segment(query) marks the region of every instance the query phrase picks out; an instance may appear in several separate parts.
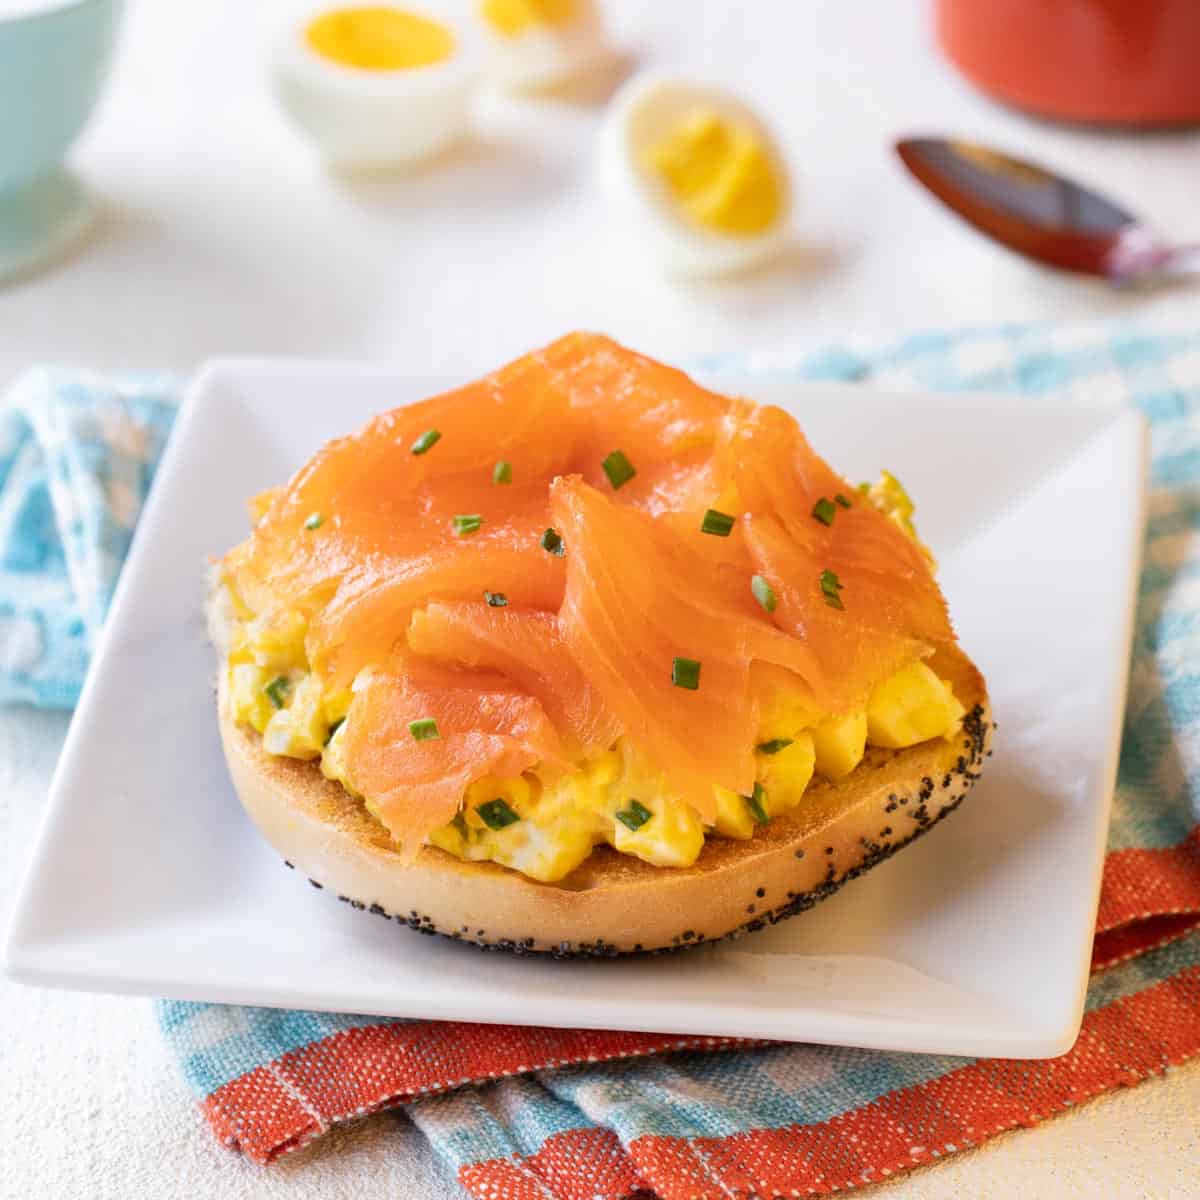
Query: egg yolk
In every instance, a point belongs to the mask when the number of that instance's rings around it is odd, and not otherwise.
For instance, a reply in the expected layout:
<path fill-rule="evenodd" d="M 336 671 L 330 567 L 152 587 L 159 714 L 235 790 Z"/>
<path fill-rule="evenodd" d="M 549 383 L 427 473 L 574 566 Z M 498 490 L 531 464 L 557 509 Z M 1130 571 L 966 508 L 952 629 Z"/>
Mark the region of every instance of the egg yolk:
<path fill-rule="evenodd" d="M 385 7 L 333 10 L 318 17 L 308 25 L 305 36 L 308 46 L 320 56 L 340 65 L 364 70 L 389 71 L 418 68 L 432 65 L 447 59 L 454 50 L 454 39 L 449 29 L 437 22 L 411 12 Z"/>
<path fill-rule="evenodd" d="M 763 232 L 778 219 L 783 205 L 781 182 L 761 139 L 749 128 L 725 120 L 713 110 L 697 109 L 683 117 L 662 140 L 648 149 L 644 160 L 649 168 L 661 176 L 684 214 L 699 226 L 727 234 L 748 235 Z"/>
<path fill-rule="evenodd" d="M 506 37 L 516 37 L 535 27 L 564 25 L 571 21 L 575 13 L 575 0 L 482 0 L 480 11 L 485 21 L 495 30 Z"/>

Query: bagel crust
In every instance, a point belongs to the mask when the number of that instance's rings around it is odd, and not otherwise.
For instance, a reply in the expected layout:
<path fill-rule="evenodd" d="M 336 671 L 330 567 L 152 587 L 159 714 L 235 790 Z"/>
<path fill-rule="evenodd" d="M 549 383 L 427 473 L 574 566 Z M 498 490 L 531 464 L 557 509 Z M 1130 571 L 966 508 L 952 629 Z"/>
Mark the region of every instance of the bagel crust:
<path fill-rule="evenodd" d="M 314 763 L 267 754 L 257 733 L 233 722 L 222 676 L 218 698 L 220 734 L 238 797 L 264 837 L 298 870 L 351 905 L 400 922 L 421 933 L 443 935 L 487 948 L 568 957 L 608 956 L 674 949 L 757 930 L 806 910 L 928 830 L 960 804 L 977 779 L 994 730 L 984 680 L 969 659 L 955 647 L 939 651 L 929 662 L 967 709 L 960 734 L 898 751 L 871 748 L 851 775 L 836 784 L 814 779 L 797 807 L 773 819 L 745 842 L 709 836 L 697 861 L 688 868 L 656 867 L 602 845 L 579 867 L 558 884 L 544 884 L 491 862 L 467 862 L 427 845 L 406 865 L 382 824 L 339 784 L 326 779 Z"/>

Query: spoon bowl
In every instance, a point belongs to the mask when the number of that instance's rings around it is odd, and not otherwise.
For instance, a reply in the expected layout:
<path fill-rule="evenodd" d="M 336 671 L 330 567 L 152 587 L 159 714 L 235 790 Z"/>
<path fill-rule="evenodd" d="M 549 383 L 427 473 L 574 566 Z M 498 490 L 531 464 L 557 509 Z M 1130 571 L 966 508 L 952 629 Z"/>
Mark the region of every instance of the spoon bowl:
<path fill-rule="evenodd" d="M 1157 238 L 1135 215 L 1100 193 L 1038 165 L 982 145 L 955 139 L 918 137 L 899 140 L 895 150 L 910 173 L 940 201 L 982 233 L 1023 256 L 1057 269 L 1103 278 L 1119 283 L 1200 273 L 1200 246 L 1169 246 Z"/>

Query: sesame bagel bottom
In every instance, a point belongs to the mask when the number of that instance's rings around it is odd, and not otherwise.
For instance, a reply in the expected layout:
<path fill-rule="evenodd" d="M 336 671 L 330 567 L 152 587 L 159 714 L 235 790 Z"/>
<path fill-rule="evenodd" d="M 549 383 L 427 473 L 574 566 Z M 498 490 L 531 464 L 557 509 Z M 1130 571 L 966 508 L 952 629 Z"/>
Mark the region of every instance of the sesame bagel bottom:
<path fill-rule="evenodd" d="M 265 753 L 260 734 L 233 722 L 223 681 L 218 692 L 219 724 L 225 755 L 240 800 L 261 833 L 289 863 L 342 900 L 425 933 L 437 933 L 485 947 L 562 956 L 605 956 L 679 948 L 762 928 L 808 908 L 927 831 L 961 802 L 978 777 L 990 744 L 993 726 L 984 680 L 969 659 L 957 648 L 941 650 L 929 662 L 968 710 L 960 735 L 897 751 L 871 748 L 852 774 L 837 784 L 814 780 L 798 807 L 770 821 L 745 842 L 710 836 L 695 864 L 683 869 L 656 867 L 603 846 L 559 884 L 542 884 L 498 864 L 465 862 L 427 845 L 406 866 L 386 830 L 344 787 L 325 778 L 315 764 Z"/>

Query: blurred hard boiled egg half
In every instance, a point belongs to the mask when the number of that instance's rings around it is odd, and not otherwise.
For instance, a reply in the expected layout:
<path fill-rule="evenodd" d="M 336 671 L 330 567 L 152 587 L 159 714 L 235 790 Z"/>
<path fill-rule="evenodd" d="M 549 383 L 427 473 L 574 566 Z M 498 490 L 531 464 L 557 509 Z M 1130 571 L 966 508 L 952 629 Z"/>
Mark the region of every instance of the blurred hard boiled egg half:
<path fill-rule="evenodd" d="M 600 173 L 614 212 L 667 269 L 684 274 L 723 274 L 751 268 L 778 253 L 788 238 L 793 193 L 787 165 L 770 130 L 745 102 L 721 89 L 681 78 L 645 76 L 631 80 L 613 101 L 600 138 Z"/>
<path fill-rule="evenodd" d="M 429 157 L 460 137 L 467 125 L 472 92 L 482 64 L 482 50 L 475 31 L 459 7 L 450 5 L 412 7 L 327 7 L 296 10 L 279 32 L 274 63 L 276 88 L 286 112 L 315 141 L 328 163 L 341 167 L 369 167 L 407 164 Z"/>
<path fill-rule="evenodd" d="M 590 71 L 607 57 L 608 49 L 602 20 L 595 0 L 478 0 L 478 14 L 486 32 L 489 46 L 488 75 L 498 85 L 516 91 L 531 91 L 558 87 Z"/>

